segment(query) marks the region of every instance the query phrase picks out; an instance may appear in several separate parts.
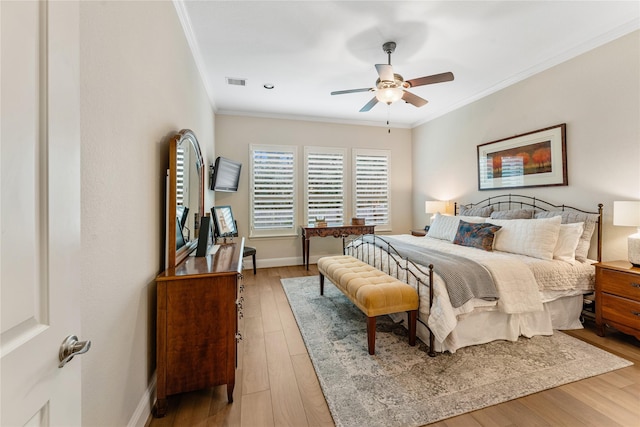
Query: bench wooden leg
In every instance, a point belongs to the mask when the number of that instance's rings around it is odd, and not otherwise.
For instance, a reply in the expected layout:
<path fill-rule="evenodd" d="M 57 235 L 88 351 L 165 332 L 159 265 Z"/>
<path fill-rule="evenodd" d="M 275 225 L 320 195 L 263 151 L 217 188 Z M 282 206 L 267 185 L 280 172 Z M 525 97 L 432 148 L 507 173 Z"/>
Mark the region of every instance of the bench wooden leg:
<path fill-rule="evenodd" d="M 324 280 L 325 278 L 323 274 L 321 273 L 319 274 L 320 284 L 320 293 L 321 297 L 323 295 L 324 287 Z"/>
<path fill-rule="evenodd" d="M 368 351 L 370 355 L 375 355 L 375 346 L 376 324 L 376 316 L 373 317 L 367 317 L 367 329 L 368 347 Z"/>
<path fill-rule="evenodd" d="M 414 347 L 416 344 L 416 337 L 417 315 L 417 310 L 407 311 L 408 317 L 409 340 L 409 344 Z"/>

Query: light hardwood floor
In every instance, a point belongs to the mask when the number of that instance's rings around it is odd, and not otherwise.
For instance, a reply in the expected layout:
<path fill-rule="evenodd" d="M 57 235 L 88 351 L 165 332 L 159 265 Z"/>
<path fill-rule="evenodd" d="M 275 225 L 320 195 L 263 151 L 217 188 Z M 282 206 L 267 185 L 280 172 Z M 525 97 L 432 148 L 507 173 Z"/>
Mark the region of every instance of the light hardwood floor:
<path fill-rule="evenodd" d="M 147 422 L 147 427 L 188 426 L 233 426 L 248 427 L 271 426 L 333 426 L 334 424 L 298 328 L 280 283 L 281 278 L 317 275 L 317 267 L 313 264 L 308 272 L 301 266 L 259 269 L 255 277 L 249 269 L 244 272 L 244 315 L 239 324 L 243 339 L 238 348 L 238 364 L 233 404 L 227 404 L 225 386 L 168 397 L 169 407 L 166 417 Z M 634 362 L 633 366 L 538 393 L 432 424 L 439 427 L 470 426 L 618 426 L 640 427 L 640 341 L 610 329 L 604 338 L 596 336 L 594 325 L 587 321 L 585 329 L 569 332 L 574 336 Z"/>

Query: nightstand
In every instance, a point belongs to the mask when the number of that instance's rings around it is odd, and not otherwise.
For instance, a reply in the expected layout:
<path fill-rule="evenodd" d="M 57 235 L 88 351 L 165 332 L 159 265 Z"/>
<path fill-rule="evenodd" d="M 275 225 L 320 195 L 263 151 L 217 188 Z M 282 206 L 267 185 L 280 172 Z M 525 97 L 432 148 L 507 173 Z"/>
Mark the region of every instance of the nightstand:
<path fill-rule="evenodd" d="M 426 236 L 427 231 L 423 229 L 414 229 L 410 230 L 412 236 L 422 236 L 422 237 Z"/>
<path fill-rule="evenodd" d="M 627 261 L 612 261 L 595 264 L 596 272 L 596 323 L 598 335 L 605 336 L 605 323 L 624 333 L 633 335 L 640 340 L 640 268 L 634 267 Z"/>

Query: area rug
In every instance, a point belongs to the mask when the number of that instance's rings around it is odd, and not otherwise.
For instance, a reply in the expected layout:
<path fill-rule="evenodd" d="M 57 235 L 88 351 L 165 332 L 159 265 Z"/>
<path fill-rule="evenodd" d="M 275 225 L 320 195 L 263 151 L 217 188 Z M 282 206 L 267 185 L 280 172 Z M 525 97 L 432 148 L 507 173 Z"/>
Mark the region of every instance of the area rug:
<path fill-rule="evenodd" d="M 632 363 L 560 332 L 548 337 L 521 338 L 516 342 L 497 341 L 492 343 L 464 348 L 452 353 L 443 353 L 434 358 L 428 357 L 426 345 L 419 341 L 415 347 L 408 346 L 407 330 L 400 324 L 396 324 L 387 316 L 380 316 L 377 321 L 376 354 L 370 357 L 367 350 L 366 316 L 327 280 L 324 297 L 319 295 L 319 279 L 315 276 L 280 280 L 298 324 L 336 426 L 419 426 L 628 366 Z"/>

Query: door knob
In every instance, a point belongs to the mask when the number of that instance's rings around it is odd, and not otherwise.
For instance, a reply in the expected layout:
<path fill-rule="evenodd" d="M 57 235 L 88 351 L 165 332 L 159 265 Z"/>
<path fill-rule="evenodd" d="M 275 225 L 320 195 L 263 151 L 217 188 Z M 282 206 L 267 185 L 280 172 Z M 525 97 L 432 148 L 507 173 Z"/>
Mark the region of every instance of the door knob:
<path fill-rule="evenodd" d="M 59 358 L 60 362 L 58 366 L 60 368 L 64 367 L 66 363 L 70 361 L 74 356 L 85 353 L 90 349 L 91 345 L 91 341 L 78 341 L 77 336 L 73 335 L 69 335 L 62 343 L 60 347 L 59 354 Z"/>

